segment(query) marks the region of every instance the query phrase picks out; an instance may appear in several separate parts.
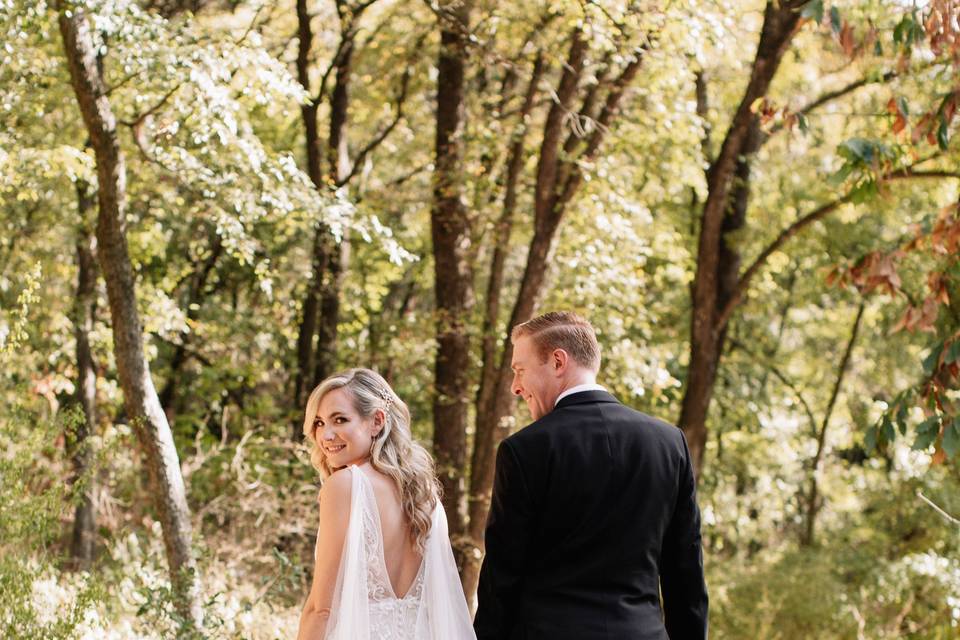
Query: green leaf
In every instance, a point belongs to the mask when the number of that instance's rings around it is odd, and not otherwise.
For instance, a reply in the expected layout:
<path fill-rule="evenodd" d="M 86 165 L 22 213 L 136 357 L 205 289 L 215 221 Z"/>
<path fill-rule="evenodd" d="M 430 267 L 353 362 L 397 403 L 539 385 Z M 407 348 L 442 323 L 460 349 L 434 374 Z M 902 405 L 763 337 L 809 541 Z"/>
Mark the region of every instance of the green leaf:
<path fill-rule="evenodd" d="M 874 43 L 874 55 L 879 56 L 883 56 L 883 47 L 880 40 L 878 38 Z"/>
<path fill-rule="evenodd" d="M 951 364 L 960 361 L 960 339 L 955 339 L 947 350 L 944 360 L 944 364 Z"/>
<path fill-rule="evenodd" d="M 934 372 L 938 365 L 940 356 L 943 349 L 943 343 L 940 343 L 933 348 L 926 358 L 922 362 L 923 371 L 926 376 L 931 376 Z"/>
<path fill-rule="evenodd" d="M 841 155 L 850 159 L 859 159 L 865 163 L 869 163 L 873 160 L 875 146 L 873 142 L 862 138 L 852 138 L 845 141 L 840 144 L 838 150 Z"/>
<path fill-rule="evenodd" d="M 934 414 L 918 424 L 916 429 L 917 433 L 927 433 L 931 432 L 935 435 L 939 433 L 941 419 L 939 415 Z"/>
<path fill-rule="evenodd" d="M 839 34 L 842 28 L 842 22 L 838 8 L 834 5 L 830 10 L 830 17 L 831 27 L 834 33 Z"/>
<path fill-rule="evenodd" d="M 903 45 L 908 49 L 912 43 L 913 37 L 913 21 L 911 16 L 904 16 L 901 20 L 895 27 L 893 33 L 893 41 L 895 45 Z"/>
<path fill-rule="evenodd" d="M 905 404 L 900 404 L 895 415 L 895 422 L 898 428 L 899 433 L 902 436 L 906 435 L 907 423 L 906 425 L 907 409 Z"/>
<path fill-rule="evenodd" d="M 909 116 L 909 106 L 907 101 L 904 96 L 898 96 L 896 99 L 896 103 L 899 109 L 904 116 Z"/>
<path fill-rule="evenodd" d="M 877 195 L 879 192 L 878 184 L 874 179 L 860 181 L 850 192 L 849 196 L 852 203 L 859 204 L 866 202 Z"/>
<path fill-rule="evenodd" d="M 960 450 L 960 416 L 953 419 L 951 423 L 945 425 L 943 436 L 942 444 L 944 451 L 950 459 L 954 458 Z"/>
<path fill-rule="evenodd" d="M 805 4 L 801 12 L 801 18 L 812 20 L 818 24 L 822 22 L 824 10 L 823 0 L 813 0 Z"/>
<path fill-rule="evenodd" d="M 806 117 L 802 113 L 798 113 L 797 118 L 798 126 L 801 132 L 807 133 L 809 129 L 808 121 Z"/>
<path fill-rule="evenodd" d="M 938 416 L 932 416 L 918 425 L 916 438 L 912 446 L 912 450 L 924 450 L 930 447 L 935 441 L 939 433 L 939 427 L 940 425 Z"/>
<path fill-rule="evenodd" d="M 854 168 L 848 163 L 842 166 L 838 171 L 831 175 L 828 179 L 829 184 L 836 186 L 843 184 L 852 172 Z"/>
<path fill-rule="evenodd" d="M 877 440 L 877 426 L 868 428 L 864 440 L 864 448 L 868 454 L 872 454 L 876 450 Z"/>
<path fill-rule="evenodd" d="M 912 446 L 913 450 L 922 450 L 926 449 L 935 442 L 940 432 L 940 415 L 934 414 L 923 421 L 916 427 L 916 438 Z"/>
<path fill-rule="evenodd" d="M 947 122 L 945 118 L 941 115 L 940 122 L 937 133 L 937 139 L 938 145 L 941 150 L 946 150 L 948 147 L 949 138 Z"/>
<path fill-rule="evenodd" d="M 882 426 L 881 424 L 883 441 L 889 443 L 894 441 L 896 435 L 893 424 L 888 415 L 885 415 L 882 420 Z"/>

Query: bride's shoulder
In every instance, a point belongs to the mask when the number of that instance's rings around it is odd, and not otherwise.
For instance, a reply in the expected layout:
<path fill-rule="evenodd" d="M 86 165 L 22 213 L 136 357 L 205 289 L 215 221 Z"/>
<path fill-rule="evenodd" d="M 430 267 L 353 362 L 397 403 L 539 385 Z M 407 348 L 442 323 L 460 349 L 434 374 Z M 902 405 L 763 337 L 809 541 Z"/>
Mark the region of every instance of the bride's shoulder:
<path fill-rule="evenodd" d="M 319 493 L 318 500 L 322 502 L 327 501 L 336 503 L 349 502 L 352 490 L 352 471 L 349 467 L 345 467 L 336 471 L 326 478 L 323 482 Z"/>

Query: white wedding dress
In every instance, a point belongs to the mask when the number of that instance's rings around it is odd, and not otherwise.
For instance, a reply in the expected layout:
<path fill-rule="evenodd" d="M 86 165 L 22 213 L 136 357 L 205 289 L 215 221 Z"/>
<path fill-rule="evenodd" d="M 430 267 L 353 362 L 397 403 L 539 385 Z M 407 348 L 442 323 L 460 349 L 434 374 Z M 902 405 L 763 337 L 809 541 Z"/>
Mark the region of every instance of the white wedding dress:
<path fill-rule="evenodd" d="M 352 484 L 351 509 L 325 640 L 476 640 L 448 537 L 447 521 L 442 505 L 438 502 L 433 512 L 431 529 L 426 542 L 424 555 L 417 576 L 406 594 L 401 598 L 394 593 L 386 568 L 380 519 L 372 484 L 363 471 L 351 465 Z"/>

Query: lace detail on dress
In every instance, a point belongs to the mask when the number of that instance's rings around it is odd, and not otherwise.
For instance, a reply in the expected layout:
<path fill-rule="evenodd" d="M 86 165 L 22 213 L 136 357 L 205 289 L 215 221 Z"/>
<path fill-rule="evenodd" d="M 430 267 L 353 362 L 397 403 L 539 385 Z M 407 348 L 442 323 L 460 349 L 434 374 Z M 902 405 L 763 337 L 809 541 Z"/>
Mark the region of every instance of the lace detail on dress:
<path fill-rule="evenodd" d="M 416 577 L 404 598 L 397 598 L 391 585 L 385 562 L 381 523 L 378 508 L 372 486 L 362 470 L 355 469 L 354 473 L 360 474 L 363 481 L 359 483 L 364 494 L 361 502 L 363 507 L 362 513 L 364 549 L 367 571 L 367 589 L 370 617 L 370 640 L 416 640 L 415 632 L 418 614 L 422 602 L 424 563 L 422 560 Z"/>

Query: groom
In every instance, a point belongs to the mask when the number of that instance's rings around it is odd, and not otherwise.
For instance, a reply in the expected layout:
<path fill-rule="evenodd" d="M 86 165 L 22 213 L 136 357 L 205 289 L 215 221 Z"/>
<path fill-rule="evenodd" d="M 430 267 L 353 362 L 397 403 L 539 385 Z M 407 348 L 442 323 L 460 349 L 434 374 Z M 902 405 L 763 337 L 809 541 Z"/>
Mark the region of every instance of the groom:
<path fill-rule="evenodd" d="M 707 637 L 707 595 L 703 575 L 699 516 L 690 456 L 681 430 L 624 406 L 594 381 L 600 366 L 599 346 L 591 323 L 573 313 L 553 311 L 513 327 L 513 392 L 525 400 L 535 422 L 503 441 L 498 450 L 492 501 L 485 536 L 486 556 L 481 568 L 475 629 L 479 640 L 688 640 Z"/>

